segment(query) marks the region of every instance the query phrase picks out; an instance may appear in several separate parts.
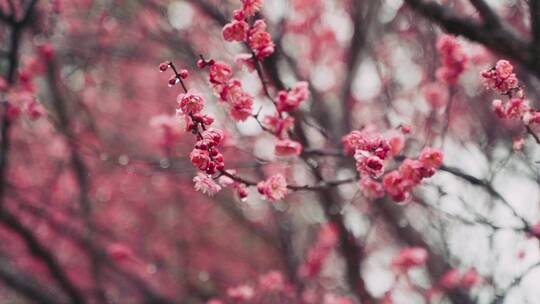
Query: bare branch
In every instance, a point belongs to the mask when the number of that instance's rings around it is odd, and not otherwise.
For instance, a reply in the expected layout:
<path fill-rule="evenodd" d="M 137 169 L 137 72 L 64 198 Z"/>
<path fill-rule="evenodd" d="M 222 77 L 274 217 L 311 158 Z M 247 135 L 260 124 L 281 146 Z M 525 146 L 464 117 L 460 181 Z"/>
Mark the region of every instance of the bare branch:
<path fill-rule="evenodd" d="M 420 0 L 404 0 L 410 7 L 431 21 L 439 25 L 444 29 L 449 32 L 456 35 L 461 35 L 471 40 L 483 44 L 494 51 L 510 58 L 516 62 L 518 62 L 531 71 L 538 77 L 540 77 L 540 64 L 534 60 L 534 55 L 530 52 L 529 43 L 509 28 L 502 26 L 494 28 L 481 24 L 470 19 L 459 16 L 455 11 L 447 7 L 432 1 Z M 478 2 L 477 5 L 481 6 Z"/>
<path fill-rule="evenodd" d="M 521 274 L 513 280 L 509 286 L 502 292 L 498 294 L 492 302 L 492 304 L 501 304 L 505 302 L 506 297 L 507 297 L 510 290 L 518 286 L 527 275 L 535 269 L 539 267 L 540 267 L 540 262 L 537 262 L 529 267 Z"/>
<path fill-rule="evenodd" d="M 16 233 L 23 239 L 31 253 L 43 261 L 49 270 L 51 275 L 62 289 L 68 294 L 73 303 L 85 303 L 84 299 L 81 293 L 68 277 L 64 271 L 61 265 L 50 251 L 40 243 L 40 242 L 30 229 L 26 227 L 13 215 L 7 212 L 7 210 L 3 210 L 0 214 L 0 222 L 8 228 Z"/>
<path fill-rule="evenodd" d="M 529 0 L 530 17 L 531 21 L 531 35 L 533 40 L 532 43 L 533 48 L 536 49 L 540 46 L 540 0 Z"/>
<path fill-rule="evenodd" d="M 471 4 L 474 6 L 481 16 L 487 27 L 498 27 L 502 24 L 500 19 L 494 10 L 483 0 L 470 0 Z"/>
<path fill-rule="evenodd" d="M 3 257 L 0 261 L 0 279 L 8 286 L 22 295 L 35 302 L 36 303 L 44 304 L 51 303 L 67 303 L 67 301 L 51 291 L 51 287 L 43 285 L 34 278 L 17 269 L 7 261 Z"/>

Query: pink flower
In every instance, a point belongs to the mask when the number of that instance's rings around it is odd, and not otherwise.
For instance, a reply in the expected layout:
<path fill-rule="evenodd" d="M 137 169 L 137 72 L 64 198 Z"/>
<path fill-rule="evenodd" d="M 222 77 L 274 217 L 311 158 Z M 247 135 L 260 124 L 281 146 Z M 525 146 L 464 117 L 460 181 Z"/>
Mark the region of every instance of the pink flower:
<path fill-rule="evenodd" d="M 290 112 L 298 108 L 300 104 L 304 101 L 308 99 L 309 96 L 308 83 L 304 81 L 296 84 L 289 92 L 285 91 L 280 91 L 277 95 L 276 100 L 278 111 L 283 112 Z"/>
<path fill-rule="evenodd" d="M 501 99 L 495 99 L 494 101 L 493 99 L 492 106 L 493 110 L 498 117 L 501 118 L 506 118 L 505 107 Z"/>
<path fill-rule="evenodd" d="M 390 154 L 391 156 L 395 156 L 399 154 L 403 149 L 405 146 L 405 138 L 402 132 L 400 132 L 396 130 L 388 130 L 390 131 L 386 131 L 383 135 L 386 139 L 390 147 Z"/>
<path fill-rule="evenodd" d="M 210 156 L 207 150 L 194 149 L 190 154 L 190 159 L 193 165 L 197 168 L 201 170 L 206 170 L 211 162 Z"/>
<path fill-rule="evenodd" d="M 267 179 L 266 181 L 259 182 L 257 186 L 257 190 L 262 194 L 264 198 L 270 201 L 275 201 L 280 200 L 286 197 L 288 193 L 286 180 L 284 176 L 280 174 L 275 174 Z"/>
<path fill-rule="evenodd" d="M 442 151 L 434 148 L 429 147 L 425 147 L 421 152 L 419 158 L 419 159 L 423 164 L 425 167 L 429 168 L 433 168 L 435 169 L 441 166 L 443 162 L 444 155 Z"/>
<path fill-rule="evenodd" d="M 272 116 L 269 115 L 265 117 L 263 122 L 266 128 L 268 128 L 276 137 L 281 138 L 293 127 L 294 123 L 294 118 L 290 116 L 283 118 L 276 114 Z"/>
<path fill-rule="evenodd" d="M 227 64 L 223 62 L 219 61 L 218 61 L 213 64 L 209 66 L 209 81 L 213 84 L 224 84 L 228 82 L 232 77 L 232 68 Z"/>
<path fill-rule="evenodd" d="M 251 299 L 255 296 L 255 292 L 253 288 L 247 285 L 243 285 L 233 288 L 229 288 L 227 291 L 228 296 L 235 301 L 239 301 L 239 302 L 252 300 Z"/>
<path fill-rule="evenodd" d="M 468 269 L 463 275 L 461 279 L 461 286 L 468 289 L 473 287 L 480 282 L 480 277 L 476 270 L 473 268 Z"/>
<path fill-rule="evenodd" d="M 235 189 L 236 187 L 236 190 L 238 197 L 242 200 L 246 199 L 249 194 L 249 191 L 246 185 L 245 184 L 241 184 L 237 183 Z"/>
<path fill-rule="evenodd" d="M 242 0 L 243 5 L 242 10 L 244 13 L 246 17 L 248 17 L 252 16 L 262 8 L 263 4 L 263 0 Z"/>
<path fill-rule="evenodd" d="M 249 72 L 251 72 L 255 70 L 256 68 L 256 64 L 254 60 L 252 55 L 248 53 L 242 53 L 235 56 L 235 61 L 237 65 L 242 66 L 242 65 L 246 66 Z"/>
<path fill-rule="evenodd" d="M 360 180 L 360 186 L 365 196 L 371 198 L 379 198 L 383 197 L 385 193 L 384 188 L 382 184 L 373 180 L 369 177 L 363 176 Z"/>
<path fill-rule="evenodd" d="M 263 59 L 271 55 L 274 51 L 275 45 L 270 35 L 266 30 L 266 24 L 264 20 L 260 19 L 254 22 L 252 28 L 248 32 L 248 37 L 247 41 L 250 47 L 253 51 L 258 59 Z"/>
<path fill-rule="evenodd" d="M 259 285 L 261 289 L 271 291 L 280 291 L 284 289 L 285 287 L 285 280 L 281 272 L 277 271 L 271 271 L 259 277 Z"/>
<path fill-rule="evenodd" d="M 530 233 L 535 237 L 539 239 L 540 239 L 540 222 L 536 223 L 535 225 L 531 226 L 531 230 Z"/>
<path fill-rule="evenodd" d="M 458 287 L 461 282 L 461 275 L 458 269 L 451 269 L 445 273 L 441 278 L 439 281 L 439 286 L 444 289 L 452 289 Z"/>
<path fill-rule="evenodd" d="M 110 244 L 107 248 L 107 252 L 115 261 L 119 261 L 133 258 L 134 257 L 133 253 L 130 248 L 122 244 L 118 243 L 112 243 L 114 244 Z"/>
<path fill-rule="evenodd" d="M 527 101 L 526 101 L 521 98 L 511 98 L 506 104 L 505 109 L 505 113 L 506 117 L 512 118 L 521 119 L 525 113 L 527 113 L 530 109 Z"/>
<path fill-rule="evenodd" d="M 405 159 L 398 169 L 402 179 L 409 180 L 414 184 L 415 184 L 419 183 L 424 176 L 423 171 L 424 171 L 424 167 L 423 163 L 417 160 L 407 159 Z"/>
<path fill-rule="evenodd" d="M 51 43 L 45 43 L 39 46 L 38 47 L 38 51 L 41 57 L 46 60 L 52 60 L 55 55 L 55 50 Z"/>
<path fill-rule="evenodd" d="M 285 140 L 281 140 L 276 143 L 274 152 L 276 156 L 298 156 L 302 151 L 302 145 L 298 142 L 288 139 L 283 139 Z"/>
<path fill-rule="evenodd" d="M 243 41 L 247 39 L 247 34 L 249 27 L 248 23 L 242 20 L 243 21 L 237 21 L 235 20 L 225 25 L 222 32 L 223 36 L 226 41 Z"/>
<path fill-rule="evenodd" d="M 227 86 L 226 93 L 226 100 L 228 101 L 230 113 L 233 119 L 237 121 L 243 121 L 252 116 L 253 98 L 250 94 L 244 91 L 241 84 L 239 80 L 234 80 Z"/>
<path fill-rule="evenodd" d="M 392 265 L 397 268 L 404 270 L 407 270 L 413 267 L 416 267 L 424 265 L 428 258 L 428 253 L 424 248 L 420 247 L 407 247 L 409 248 L 404 248 L 400 250 L 399 254 L 392 260 Z"/>
<path fill-rule="evenodd" d="M 429 104 L 434 108 L 439 108 L 445 106 L 447 103 L 449 98 L 448 89 L 445 85 L 437 82 L 426 84 L 423 88 L 424 97 Z"/>
<path fill-rule="evenodd" d="M 180 94 L 177 99 L 178 104 L 181 111 L 186 115 L 191 114 L 199 113 L 203 109 L 204 105 L 204 99 L 194 90 L 189 90 L 188 93 Z"/>
<path fill-rule="evenodd" d="M 387 139 L 382 137 L 379 133 L 374 130 L 369 128 L 365 128 L 365 129 L 361 131 L 355 130 L 350 133 L 346 135 L 342 138 L 342 143 L 344 147 L 345 153 L 349 155 L 354 154 L 358 150 L 362 150 L 373 154 L 384 160 L 388 157 L 392 148 L 391 147 Z"/>
<path fill-rule="evenodd" d="M 210 196 L 212 196 L 221 190 L 221 187 L 212 179 L 207 175 L 199 172 L 193 179 L 194 183 L 194 187 L 196 191 L 201 192 Z"/>
<path fill-rule="evenodd" d="M 212 115 L 202 114 L 196 114 L 192 115 L 194 120 L 207 126 L 210 126 L 214 121 L 215 120 L 213 116 Z"/>
<path fill-rule="evenodd" d="M 252 115 L 252 110 L 253 100 L 252 96 L 245 92 L 237 98 L 233 100 L 235 101 L 230 106 L 230 110 L 229 112 L 232 118 L 236 121 L 244 121 Z"/>
<path fill-rule="evenodd" d="M 27 104 L 26 109 L 26 113 L 31 120 L 35 120 L 45 115 L 45 109 L 42 105 L 42 104 L 38 102 L 34 99 L 33 99 Z"/>
<path fill-rule="evenodd" d="M 505 60 L 499 60 L 496 64 L 495 69 L 499 77 L 505 79 L 511 76 L 513 72 L 513 66 L 509 61 Z"/>
<path fill-rule="evenodd" d="M 400 128 L 400 132 L 401 130 L 402 134 L 407 134 L 411 133 L 412 129 L 412 126 L 410 125 L 401 125 Z"/>
<path fill-rule="evenodd" d="M 160 63 L 159 68 L 161 72 L 165 72 L 169 67 L 171 63 L 169 61 L 165 61 L 165 62 Z"/>
<path fill-rule="evenodd" d="M 398 171 L 394 170 L 384 176 L 382 184 L 386 192 L 391 196 L 393 200 L 398 202 L 405 201 L 409 197 L 412 184 L 409 180 L 404 179 Z"/>
<path fill-rule="evenodd" d="M 540 112 L 532 110 L 529 110 L 523 115 L 522 120 L 525 124 L 539 124 L 540 122 Z"/>
<path fill-rule="evenodd" d="M 196 148 L 200 149 L 205 150 L 211 147 L 214 147 L 220 144 L 224 138 L 224 132 L 221 130 L 213 128 L 209 128 L 201 133 L 201 139 L 199 139 L 198 143 L 197 141 Z"/>
<path fill-rule="evenodd" d="M 372 140 L 369 138 L 370 134 L 364 131 L 354 130 L 342 137 L 342 142 L 346 155 L 350 155 L 354 154 L 357 149 L 366 150 L 369 143 Z"/>
<path fill-rule="evenodd" d="M 517 88 L 519 82 L 516 75 L 513 72 L 513 67 L 508 61 L 504 60 L 499 60 L 494 68 L 481 72 L 480 75 L 484 81 L 486 87 L 495 91 L 501 94 L 506 94 L 510 91 Z"/>
<path fill-rule="evenodd" d="M 359 173 L 366 173 L 375 178 L 379 177 L 383 174 L 384 170 L 384 161 L 377 156 L 366 151 L 361 150 L 357 150 L 354 156 L 356 160 L 356 168 Z"/>
<path fill-rule="evenodd" d="M 456 83 L 459 77 L 465 70 L 467 66 L 467 57 L 463 51 L 461 46 L 455 37 L 448 35 L 442 35 L 437 42 L 437 49 L 442 61 L 442 66 L 436 72 L 437 79 L 448 84 L 452 85 Z"/>

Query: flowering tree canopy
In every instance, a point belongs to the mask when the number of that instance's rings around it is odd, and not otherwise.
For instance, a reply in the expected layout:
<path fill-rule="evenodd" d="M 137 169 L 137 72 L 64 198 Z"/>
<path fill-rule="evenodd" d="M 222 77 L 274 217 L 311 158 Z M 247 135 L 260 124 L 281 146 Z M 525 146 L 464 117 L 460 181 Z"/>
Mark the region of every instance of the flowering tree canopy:
<path fill-rule="evenodd" d="M 291 303 L 320 304 L 483 303 L 536 303 L 540 297 L 536 282 L 540 274 L 540 61 L 540 0 L 274 0 L 0 0 L 0 277 L 0 303 Z"/>

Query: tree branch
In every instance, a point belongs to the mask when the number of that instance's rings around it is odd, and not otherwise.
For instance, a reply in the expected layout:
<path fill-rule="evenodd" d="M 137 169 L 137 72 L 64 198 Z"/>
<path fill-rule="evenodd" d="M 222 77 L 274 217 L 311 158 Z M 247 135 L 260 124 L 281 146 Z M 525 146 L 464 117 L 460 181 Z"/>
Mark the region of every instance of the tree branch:
<path fill-rule="evenodd" d="M 481 16 L 487 27 L 489 27 L 493 28 L 501 26 L 501 21 L 500 19 L 494 10 L 483 0 L 470 0 L 471 4 L 474 6 Z"/>
<path fill-rule="evenodd" d="M 22 224 L 14 215 L 10 214 L 7 210 L 3 210 L 0 214 L 0 222 L 6 226 L 9 229 L 13 231 L 23 239 L 32 254 L 42 260 L 47 267 L 51 275 L 62 289 L 67 293 L 73 303 L 85 303 L 84 299 L 82 295 L 63 270 L 61 265 L 50 251 L 42 245 L 33 232 Z"/>
<path fill-rule="evenodd" d="M 36 303 L 43 304 L 58 303 L 56 304 L 67 303 L 67 301 L 51 291 L 50 287 L 43 285 L 35 279 L 17 269 L 6 260 L 2 258 L 0 260 L 0 279 L 8 286 L 12 288 L 12 289 Z"/>
<path fill-rule="evenodd" d="M 404 0 L 409 6 L 429 20 L 437 24 L 450 33 L 457 35 L 461 35 L 473 41 L 483 44 L 494 51 L 510 58 L 514 61 L 518 62 L 535 74 L 537 78 L 540 77 L 540 63 L 535 60 L 532 52 L 530 52 L 529 43 L 510 29 L 502 25 L 495 28 L 489 27 L 474 21 L 468 18 L 461 17 L 454 11 L 447 7 L 432 1 L 420 0 Z M 477 1 L 476 6 L 482 8 L 481 2 Z"/>
<path fill-rule="evenodd" d="M 536 50 L 540 47 L 540 0 L 529 0 L 529 6 L 531 23 L 531 27 L 532 45 L 533 49 Z"/>

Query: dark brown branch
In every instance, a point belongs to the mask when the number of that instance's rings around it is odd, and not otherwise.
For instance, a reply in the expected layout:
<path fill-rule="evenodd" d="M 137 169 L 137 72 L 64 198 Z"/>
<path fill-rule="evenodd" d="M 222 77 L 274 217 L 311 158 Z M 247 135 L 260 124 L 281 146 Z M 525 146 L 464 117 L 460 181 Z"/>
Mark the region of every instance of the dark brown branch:
<path fill-rule="evenodd" d="M 529 125 L 526 125 L 526 132 L 532 136 L 537 144 L 540 144 L 540 137 L 533 131 Z"/>
<path fill-rule="evenodd" d="M 540 262 L 538 262 L 530 266 L 517 277 L 513 279 L 513 280 L 509 286 L 502 292 L 498 293 L 498 294 L 492 302 L 492 304 L 501 304 L 505 302 L 506 297 L 507 297 L 510 290 L 518 286 L 522 281 L 530 272 L 539 267 L 540 267 Z"/>
<path fill-rule="evenodd" d="M 92 215 L 91 201 L 89 195 L 89 176 L 87 167 L 80 153 L 78 144 L 75 139 L 68 114 L 68 105 L 64 95 L 55 60 L 54 58 L 47 61 L 47 78 L 54 100 L 53 106 L 58 119 L 57 127 L 60 133 L 64 135 L 68 144 L 70 151 L 70 162 L 79 190 L 79 203 L 82 213 L 86 228 L 85 236 L 91 243 L 93 238 L 94 226 Z M 103 289 L 100 284 L 101 261 L 98 255 L 90 254 L 90 258 L 92 266 L 92 272 L 97 288 L 97 296 L 100 301 L 105 301 L 105 295 Z"/>
<path fill-rule="evenodd" d="M 501 55 L 509 57 L 514 61 L 520 63 L 532 72 L 538 77 L 540 77 L 540 63 L 535 60 L 533 54 L 530 50 L 528 42 L 509 28 L 504 26 L 493 28 L 479 23 L 471 19 L 460 16 L 453 10 L 448 7 L 439 4 L 433 1 L 419 0 L 404 0 L 409 6 L 429 20 L 441 26 L 445 30 L 456 35 L 461 35 L 471 40 L 482 44 Z"/>
<path fill-rule="evenodd" d="M 487 27 L 493 27 L 491 28 L 497 27 L 501 25 L 501 23 L 500 19 L 494 10 L 483 0 L 470 0 L 471 3 L 476 9 L 482 18 L 485 23 Z"/>
<path fill-rule="evenodd" d="M 394 203 L 387 200 L 380 200 L 373 204 L 380 212 L 384 219 L 384 221 L 399 239 L 409 246 L 417 246 L 422 247 L 429 251 L 429 258 L 427 264 L 428 271 L 434 281 L 438 281 L 446 272 L 452 268 L 445 259 L 445 257 L 431 249 L 431 247 L 424 239 L 424 235 L 409 225 L 401 225 L 395 224 L 400 222 L 405 217 L 402 209 Z M 471 304 L 475 303 L 464 289 L 453 289 L 448 292 L 448 296 L 453 303 L 464 304 Z"/>
<path fill-rule="evenodd" d="M 540 46 L 540 0 L 528 0 L 529 4 L 531 24 L 531 31 L 533 51 L 537 51 Z"/>
<path fill-rule="evenodd" d="M 344 184 L 356 182 L 358 180 L 358 176 L 345 179 L 337 180 L 331 180 L 327 181 L 325 180 L 321 180 L 317 183 L 312 185 L 287 185 L 287 188 L 294 191 L 318 191 L 323 190 L 329 188 L 336 187 Z M 248 186 L 256 186 L 257 182 L 246 179 L 223 170 L 221 174 L 230 178 L 236 181 L 244 184 Z"/>
<path fill-rule="evenodd" d="M 343 108 L 342 111 L 342 129 L 339 135 L 342 135 L 349 131 L 351 127 L 352 104 L 350 103 L 353 84 L 362 56 L 362 52 L 366 42 L 369 31 L 377 16 L 382 2 L 380 1 L 368 1 L 354 0 L 351 4 L 352 8 L 351 17 L 353 20 L 353 33 L 349 47 L 346 62 L 345 78 L 341 100 Z M 362 5 L 363 4 L 367 4 L 367 9 Z"/>
<path fill-rule="evenodd" d="M 49 227 L 57 234 L 71 241 L 85 252 L 90 252 L 94 255 L 99 256 L 107 270 L 116 274 L 120 277 L 124 279 L 143 295 L 145 296 L 145 303 L 174 303 L 174 301 L 165 297 L 155 290 L 135 274 L 120 267 L 115 261 L 111 260 L 105 250 L 93 242 L 89 242 L 87 238 L 71 225 L 67 225 L 54 219 L 49 213 L 43 210 L 30 210 L 35 204 L 24 198 L 19 194 L 15 192 L 8 192 L 17 201 L 21 203 L 18 207 L 25 213 L 38 218 L 46 222 Z M 107 232 L 103 231 L 102 234 Z"/>
<path fill-rule="evenodd" d="M 522 224 L 525 231 L 530 231 L 531 228 L 530 225 L 524 217 L 518 214 L 514 207 L 488 182 L 467 174 L 456 168 L 445 166 L 444 165 L 439 168 L 439 170 L 447 172 L 453 175 L 463 179 L 467 181 L 471 184 L 484 188 L 487 192 L 495 198 L 501 201 L 511 212 L 515 217 L 519 219 Z"/>
<path fill-rule="evenodd" d="M 62 289 L 67 293 L 70 298 L 72 303 L 85 303 L 84 299 L 82 295 L 75 285 L 71 281 L 63 270 L 61 265 L 50 251 L 41 244 L 41 243 L 29 228 L 25 227 L 14 215 L 10 214 L 7 210 L 3 210 L 0 214 L 0 222 L 6 226 L 9 229 L 13 231 L 22 238 L 32 254 L 42 260 L 47 267 L 51 275 Z"/>
<path fill-rule="evenodd" d="M 43 285 L 34 278 L 22 272 L 2 257 L 0 260 L 0 279 L 8 286 L 17 292 L 35 303 L 43 304 L 56 303 L 54 304 L 67 303 L 67 301 L 49 289 L 51 288 Z"/>

